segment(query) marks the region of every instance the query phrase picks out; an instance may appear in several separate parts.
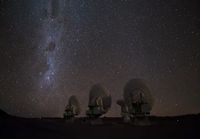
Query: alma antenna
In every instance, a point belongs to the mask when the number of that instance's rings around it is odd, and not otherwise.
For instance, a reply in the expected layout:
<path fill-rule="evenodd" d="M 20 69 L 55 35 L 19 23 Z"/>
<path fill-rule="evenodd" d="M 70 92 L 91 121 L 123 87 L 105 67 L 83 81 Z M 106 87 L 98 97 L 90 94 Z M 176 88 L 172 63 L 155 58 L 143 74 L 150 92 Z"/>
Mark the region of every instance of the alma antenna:
<path fill-rule="evenodd" d="M 106 91 L 100 84 L 97 84 L 93 85 L 90 91 L 89 96 L 89 101 L 88 105 L 89 109 L 86 112 L 87 116 L 91 118 L 95 118 L 99 117 L 104 114 L 107 113 L 111 106 L 111 96 L 106 94 L 108 93 Z"/>
<path fill-rule="evenodd" d="M 71 119 L 80 114 L 81 110 L 80 108 L 80 104 L 76 96 L 72 95 L 69 99 L 68 102 L 67 106 L 66 106 L 64 115 L 64 119 Z"/>
<path fill-rule="evenodd" d="M 150 91 L 143 80 L 139 79 L 133 79 L 129 81 L 128 81 L 124 88 L 123 100 L 119 100 L 118 99 L 117 104 L 121 106 L 121 114 L 126 120 L 128 116 L 130 120 L 131 117 L 145 116 L 150 115 L 150 112 L 152 109 L 154 101 Z"/>

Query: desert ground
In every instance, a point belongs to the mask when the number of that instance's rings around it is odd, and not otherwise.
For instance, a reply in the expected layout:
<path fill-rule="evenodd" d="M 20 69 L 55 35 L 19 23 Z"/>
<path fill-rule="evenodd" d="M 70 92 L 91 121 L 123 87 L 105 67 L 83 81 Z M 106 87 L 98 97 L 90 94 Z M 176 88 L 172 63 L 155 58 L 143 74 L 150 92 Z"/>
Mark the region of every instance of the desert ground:
<path fill-rule="evenodd" d="M 146 138 L 155 139 L 159 138 L 162 139 L 196 139 L 200 139 L 200 114 L 192 115 L 179 116 L 169 117 L 162 117 L 150 116 L 148 119 L 148 124 L 144 124 L 124 123 L 120 117 L 105 117 L 101 118 L 100 122 L 92 122 L 86 118 L 78 118 L 72 123 L 64 121 L 62 118 L 23 118 L 11 116 L 2 111 L 0 113 L 0 139 L 5 139 L 9 138 L 16 139 L 14 138 L 25 139 L 39 139 L 37 138 L 46 139 L 92 139 L 148 139 Z"/>

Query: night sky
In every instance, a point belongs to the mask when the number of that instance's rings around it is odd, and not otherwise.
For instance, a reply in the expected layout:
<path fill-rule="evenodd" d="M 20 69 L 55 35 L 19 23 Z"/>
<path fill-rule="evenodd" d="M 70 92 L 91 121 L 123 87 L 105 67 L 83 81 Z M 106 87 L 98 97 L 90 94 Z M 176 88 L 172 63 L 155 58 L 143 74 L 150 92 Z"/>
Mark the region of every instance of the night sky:
<path fill-rule="evenodd" d="M 128 80 L 135 78 L 140 78 L 145 80 L 155 99 L 155 103 L 152 112 L 153 115 L 176 115 L 194 113 L 200 113 L 200 13 L 198 0 L 92 0 L 0 0 L 0 108 L 13 115 L 28 117 L 47 117 L 62 116 L 68 99 L 72 95 L 77 95 L 82 105 L 82 115 L 85 115 L 85 111 L 87 107 L 89 90 L 93 84 L 100 83 L 105 87 L 112 96 L 112 105 L 111 109 L 106 116 L 120 116 L 120 107 L 116 104 L 116 100 L 122 98 L 123 89 Z"/>

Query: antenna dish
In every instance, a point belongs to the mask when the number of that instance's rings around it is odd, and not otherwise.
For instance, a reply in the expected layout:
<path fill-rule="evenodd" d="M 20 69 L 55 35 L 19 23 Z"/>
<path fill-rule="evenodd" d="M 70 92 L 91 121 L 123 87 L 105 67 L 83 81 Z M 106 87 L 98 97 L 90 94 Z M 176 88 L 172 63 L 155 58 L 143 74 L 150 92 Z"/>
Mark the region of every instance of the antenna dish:
<path fill-rule="evenodd" d="M 107 93 L 105 89 L 106 88 L 103 88 L 100 84 L 97 84 L 93 85 L 90 91 L 89 96 L 89 102 L 88 104 L 89 110 L 86 111 L 86 114 L 90 117 L 98 117 L 108 112 L 108 111 L 111 106 L 111 96 L 109 95 L 107 95 Z"/>
<path fill-rule="evenodd" d="M 72 95 L 69 99 L 69 105 L 74 107 L 75 109 L 76 116 L 77 115 L 79 115 L 81 111 L 80 106 L 80 104 L 76 96 Z"/>
<path fill-rule="evenodd" d="M 75 98 L 77 97 L 73 95 L 69 98 L 68 103 L 65 110 L 64 117 L 66 119 L 70 119 L 76 116 L 77 115 L 79 115 L 81 111 L 80 106 L 80 104 L 77 98 Z"/>
<path fill-rule="evenodd" d="M 150 112 L 153 106 L 154 101 L 150 91 L 148 87 L 146 85 L 144 81 L 140 79 L 133 79 L 128 82 L 127 83 L 124 88 L 124 99 L 125 103 L 128 107 L 128 110 L 130 114 L 135 115 L 143 115 L 150 114 Z"/>

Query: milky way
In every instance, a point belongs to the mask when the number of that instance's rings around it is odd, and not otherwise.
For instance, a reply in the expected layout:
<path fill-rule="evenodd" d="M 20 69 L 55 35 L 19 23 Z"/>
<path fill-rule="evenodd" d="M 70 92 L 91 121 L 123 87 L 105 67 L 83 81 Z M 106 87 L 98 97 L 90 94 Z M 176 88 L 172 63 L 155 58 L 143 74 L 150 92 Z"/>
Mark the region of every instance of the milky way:
<path fill-rule="evenodd" d="M 1 90 L 0 95 L 0 108 L 11 114 L 28 117 L 57 116 L 62 116 L 68 98 L 72 95 L 76 95 L 80 101 L 83 110 L 81 114 L 85 116 L 85 111 L 87 107 L 89 90 L 93 84 L 100 83 L 106 88 L 112 96 L 113 102 L 111 109 L 106 116 L 120 116 L 120 107 L 116 104 L 116 100 L 122 98 L 123 88 L 127 81 L 133 78 L 140 78 L 145 79 L 155 98 L 155 104 L 151 114 L 160 115 L 174 115 L 200 112 L 200 88 L 199 84 L 200 80 L 200 25 L 200 14 L 197 0 L 192 2 L 181 0 L 168 1 L 156 0 L 152 1 L 146 0 L 41 0 L 21 0 L 17 1 L 5 0 L 0 0 L 0 7 L 0 86 Z"/>
<path fill-rule="evenodd" d="M 38 52 L 39 53 L 45 58 L 45 64 L 47 67 L 47 69 L 46 70 L 42 72 L 41 70 L 40 74 L 41 76 L 41 80 L 39 83 L 41 89 L 46 88 L 53 88 L 56 82 L 55 77 L 57 73 L 57 68 L 59 68 L 59 66 L 58 61 L 56 61 L 59 54 L 59 48 L 60 50 L 62 46 L 63 47 L 61 43 L 61 38 L 63 30 L 64 30 L 63 25 L 62 11 L 63 7 L 61 1 L 48 1 L 46 4 L 47 6 L 45 10 L 44 11 L 45 13 L 44 18 L 45 18 L 42 24 L 41 32 L 42 36 L 42 39 L 39 45 Z M 41 59 L 41 57 L 38 58 Z"/>

